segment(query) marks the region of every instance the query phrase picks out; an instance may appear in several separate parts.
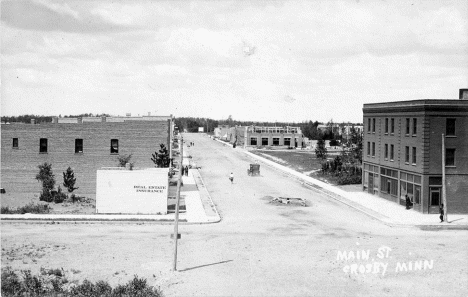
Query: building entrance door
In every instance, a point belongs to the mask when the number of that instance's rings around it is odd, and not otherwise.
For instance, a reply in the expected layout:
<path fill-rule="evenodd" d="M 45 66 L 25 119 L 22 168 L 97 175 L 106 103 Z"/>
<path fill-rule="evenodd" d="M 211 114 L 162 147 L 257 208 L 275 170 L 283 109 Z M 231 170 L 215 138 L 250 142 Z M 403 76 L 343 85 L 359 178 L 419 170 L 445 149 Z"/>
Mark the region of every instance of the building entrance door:
<path fill-rule="evenodd" d="M 430 187 L 429 192 L 429 208 L 428 212 L 431 213 L 438 213 L 439 211 L 439 207 L 441 203 L 441 188 L 439 187 Z"/>
<path fill-rule="evenodd" d="M 373 173 L 369 173 L 369 177 L 368 192 L 372 194 L 374 194 L 374 178 Z"/>

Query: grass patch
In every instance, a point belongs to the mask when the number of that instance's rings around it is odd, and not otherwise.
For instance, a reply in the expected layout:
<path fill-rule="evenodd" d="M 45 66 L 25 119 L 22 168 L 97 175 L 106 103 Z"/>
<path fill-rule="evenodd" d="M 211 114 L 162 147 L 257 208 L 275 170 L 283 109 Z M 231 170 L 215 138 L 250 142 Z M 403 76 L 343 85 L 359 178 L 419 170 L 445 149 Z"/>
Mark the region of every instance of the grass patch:
<path fill-rule="evenodd" d="M 31 203 L 24 206 L 15 208 L 3 207 L 1 207 L 1 214 L 23 214 L 27 213 L 42 214 L 49 213 L 51 210 L 50 206 L 46 204 L 39 204 Z"/>
<path fill-rule="evenodd" d="M 276 162 L 280 164 L 285 165 L 290 168 L 300 172 L 316 170 L 321 169 L 321 160 L 318 160 L 315 155 L 315 152 L 311 151 L 286 151 L 263 150 L 259 151 L 250 151 L 252 153 Z M 287 162 L 287 164 L 281 163 L 274 159 L 277 158 Z M 269 158 L 264 155 L 272 156 L 274 158 Z"/>
<path fill-rule="evenodd" d="M 32 275 L 30 270 L 14 271 L 10 267 L 2 268 L 1 277 L 1 290 L 2 296 L 62 296 L 66 297 L 71 296 L 87 296 L 91 297 L 98 296 L 104 297 L 131 296 L 159 297 L 164 295 L 159 289 L 149 286 L 146 279 L 140 278 L 136 275 L 128 283 L 112 288 L 106 281 L 99 281 L 94 283 L 85 279 L 81 284 L 68 281 L 63 270 L 59 269 L 41 269 L 41 275 Z"/>

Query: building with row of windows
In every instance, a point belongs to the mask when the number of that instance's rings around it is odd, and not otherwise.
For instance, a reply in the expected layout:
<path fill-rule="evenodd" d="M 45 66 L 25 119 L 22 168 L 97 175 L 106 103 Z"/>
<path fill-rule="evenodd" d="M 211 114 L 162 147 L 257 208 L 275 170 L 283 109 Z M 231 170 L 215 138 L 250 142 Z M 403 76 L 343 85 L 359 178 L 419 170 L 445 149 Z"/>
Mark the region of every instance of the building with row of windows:
<path fill-rule="evenodd" d="M 288 126 L 284 127 L 250 126 L 238 126 L 234 127 L 224 126 L 220 126 L 214 130 L 215 136 L 240 146 L 253 147 L 284 147 L 288 148 L 293 147 L 301 147 L 305 144 L 305 140 L 302 134 L 300 127 L 294 127 Z"/>
<path fill-rule="evenodd" d="M 447 207 L 448 213 L 468 213 L 468 155 L 468 100 L 463 100 L 463 92 L 460 92 L 460 100 L 417 100 L 370 104 L 364 104 L 363 111 L 364 123 L 363 146 L 363 189 L 368 192 L 403 205 L 405 204 L 405 195 L 409 196 L 415 210 L 424 213 L 437 213 L 442 202 L 442 166 L 444 166 L 446 175 L 446 187 Z M 445 151 L 442 151 L 442 142 L 445 142 Z M 445 158 L 445 164 L 442 164 L 442 154 Z"/>
<path fill-rule="evenodd" d="M 5 189 L 7 193 L 39 193 L 42 185 L 34 178 L 38 172 L 37 166 L 46 162 L 51 163 L 58 185 L 62 183 L 62 173 L 70 166 L 74 171 L 78 187 L 77 194 L 95 194 L 96 178 L 96 171 L 104 167 L 115 167 L 119 165 L 118 156 L 132 155 L 130 161 L 136 167 L 145 168 L 154 167 L 151 157 L 153 153 L 160 149 L 160 144 L 164 144 L 167 148 L 171 149 L 171 136 L 173 132 L 174 122 L 172 116 L 145 116 L 141 117 L 64 118 L 53 118 L 52 123 L 30 124 L 14 123 L 1 125 L 1 187 Z"/>

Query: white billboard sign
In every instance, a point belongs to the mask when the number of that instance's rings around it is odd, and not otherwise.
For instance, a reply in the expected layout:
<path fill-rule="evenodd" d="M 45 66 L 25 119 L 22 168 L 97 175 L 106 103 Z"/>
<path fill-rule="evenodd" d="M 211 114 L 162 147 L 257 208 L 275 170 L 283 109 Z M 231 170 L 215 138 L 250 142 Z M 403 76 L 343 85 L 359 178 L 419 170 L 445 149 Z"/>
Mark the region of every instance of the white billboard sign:
<path fill-rule="evenodd" d="M 202 132 L 200 133 L 204 132 L 204 127 L 199 127 L 198 130 L 198 132 Z"/>
<path fill-rule="evenodd" d="M 168 182 L 168 168 L 153 168 L 144 170 L 97 170 L 96 207 L 96 213 L 143 214 L 167 214 Z"/>

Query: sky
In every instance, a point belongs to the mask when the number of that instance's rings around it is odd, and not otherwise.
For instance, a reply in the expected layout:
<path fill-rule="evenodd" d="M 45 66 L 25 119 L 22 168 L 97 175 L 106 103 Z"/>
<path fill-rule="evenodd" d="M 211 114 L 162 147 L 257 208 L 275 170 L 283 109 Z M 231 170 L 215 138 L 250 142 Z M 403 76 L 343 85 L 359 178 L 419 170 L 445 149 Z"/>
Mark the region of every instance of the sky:
<path fill-rule="evenodd" d="M 177 117 L 208 117 L 214 119 L 226 119 L 231 115 L 234 120 L 299 122 L 306 121 L 362 122 L 362 104 L 419 99 L 458 99 L 458 89 L 468 87 L 468 1 L 430 0 L 420 1 L 402 0 L 254 1 L 93 1 L 1 0 L 1 114 L 10 116 L 23 114 L 60 115 L 87 113 L 106 113 L 114 115 L 170 115 Z"/>

